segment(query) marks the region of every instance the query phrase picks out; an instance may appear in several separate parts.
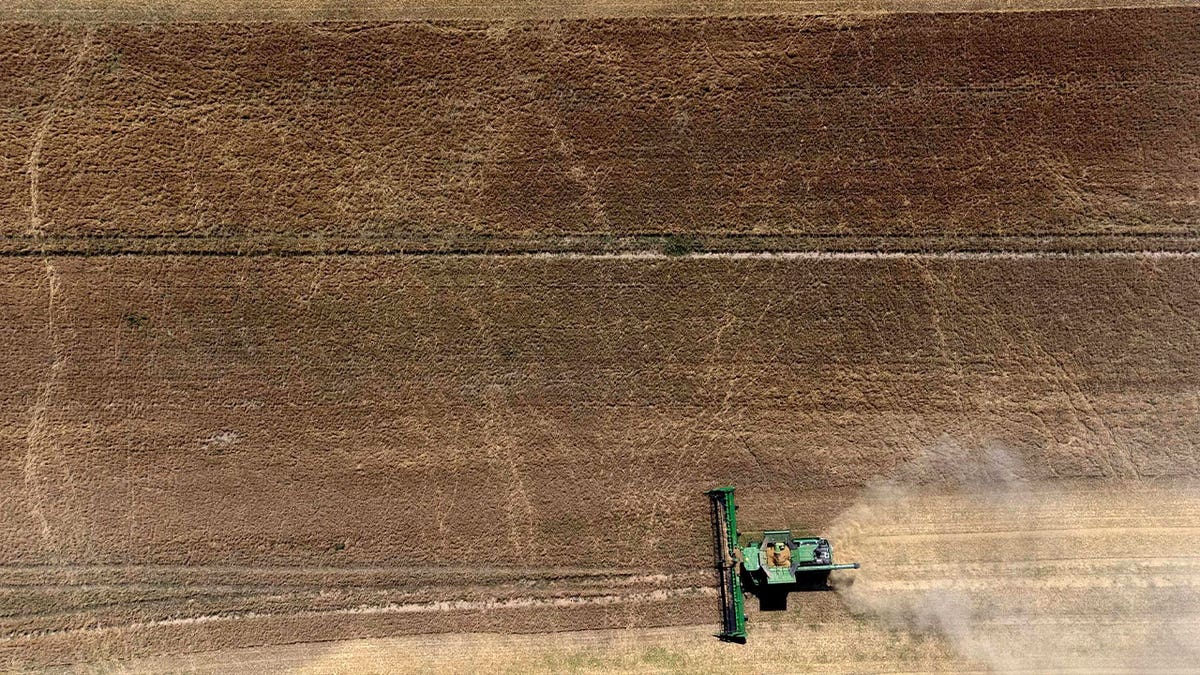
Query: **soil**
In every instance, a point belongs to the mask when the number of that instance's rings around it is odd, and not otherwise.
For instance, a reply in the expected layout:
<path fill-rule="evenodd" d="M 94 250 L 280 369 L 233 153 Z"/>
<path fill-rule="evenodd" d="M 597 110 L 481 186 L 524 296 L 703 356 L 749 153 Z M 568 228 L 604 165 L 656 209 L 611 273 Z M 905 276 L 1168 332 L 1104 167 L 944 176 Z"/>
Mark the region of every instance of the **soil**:
<path fill-rule="evenodd" d="M 1053 10 L 1187 6 L 1186 0 L 964 0 L 638 0 L 634 3 L 627 0 L 500 0 L 485 3 L 474 0 L 337 0 L 294 0 L 286 3 L 275 0 L 161 0 L 152 4 L 136 0 L 16 0 L 0 8 L 0 21 L 109 23 L 114 22 L 165 23 L 185 21 L 245 22 L 252 21 L 293 22 L 341 21 L 498 20 L 560 18 L 637 18 L 667 16 L 777 16 L 912 12 L 981 12 L 1027 10 Z"/>
<path fill-rule="evenodd" d="M 465 669 L 462 653 L 523 670 L 770 668 L 760 655 L 787 653 L 830 670 L 1032 668 L 1016 623 L 1048 626 L 1083 668 L 1174 667 L 1134 649 L 1156 639 L 1187 656 L 1194 584 L 1200 335 L 1200 52 L 1200 12 L 1145 8 L 1095 11 L 819 16 L 474 20 L 298 23 L 0 23 L 0 542 L 0 670 L 67 666 L 161 670 L 366 669 Z M 865 565 L 839 593 L 807 594 L 784 615 L 753 613 L 754 652 L 709 642 L 717 614 L 706 488 L 735 484 L 744 524 L 834 535 L 838 553 Z M 1093 639 L 1131 647 L 1108 661 L 1088 660 Z"/>
<path fill-rule="evenodd" d="M 0 119 L 0 155 L 11 169 L 0 175 L 0 232 L 5 250 L 16 252 L 456 252 L 645 250 L 685 251 L 706 246 L 719 250 L 990 250 L 1055 246 L 1069 250 L 1194 248 L 1200 161 L 1200 13 L 1180 8 L 1070 12 L 801 17 L 408 23 L 81 25 L 0 24 L 0 81 L 10 113 Z"/>

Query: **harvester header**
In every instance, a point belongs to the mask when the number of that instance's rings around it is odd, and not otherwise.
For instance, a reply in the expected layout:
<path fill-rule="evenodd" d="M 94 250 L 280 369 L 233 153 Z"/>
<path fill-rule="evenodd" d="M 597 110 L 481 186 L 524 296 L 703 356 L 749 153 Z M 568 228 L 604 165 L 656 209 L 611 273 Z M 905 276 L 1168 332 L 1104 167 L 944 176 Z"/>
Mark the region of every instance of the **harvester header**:
<path fill-rule="evenodd" d="M 742 643 L 746 641 L 744 603 L 744 596 L 738 563 L 736 510 L 733 487 L 721 487 L 707 492 L 710 498 L 714 531 L 715 559 L 720 579 L 720 599 L 722 619 L 722 631 L 717 636 L 722 640 Z"/>

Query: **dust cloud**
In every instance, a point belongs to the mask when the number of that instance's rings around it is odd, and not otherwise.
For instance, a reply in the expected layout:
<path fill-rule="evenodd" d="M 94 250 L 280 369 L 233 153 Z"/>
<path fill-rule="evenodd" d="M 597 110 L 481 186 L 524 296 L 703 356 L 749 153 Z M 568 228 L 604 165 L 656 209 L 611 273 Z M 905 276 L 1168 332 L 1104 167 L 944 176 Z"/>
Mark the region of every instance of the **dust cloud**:
<path fill-rule="evenodd" d="M 1200 494 L 1195 485 L 1175 483 L 1052 481 L 1031 471 L 1020 454 L 998 445 L 970 447 L 947 440 L 868 489 L 866 496 L 839 517 L 830 531 L 839 559 L 861 561 L 861 571 L 834 576 L 833 583 L 853 614 L 900 632 L 938 635 L 962 656 L 999 672 L 1194 670 L 1200 667 Z"/>

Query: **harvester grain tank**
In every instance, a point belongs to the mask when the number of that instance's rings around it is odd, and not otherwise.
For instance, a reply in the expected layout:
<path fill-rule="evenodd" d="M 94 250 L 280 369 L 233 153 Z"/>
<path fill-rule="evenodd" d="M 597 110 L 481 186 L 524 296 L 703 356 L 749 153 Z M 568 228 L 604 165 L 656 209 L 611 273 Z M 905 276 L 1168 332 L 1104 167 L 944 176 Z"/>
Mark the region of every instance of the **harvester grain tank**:
<path fill-rule="evenodd" d="M 744 643 L 746 639 L 744 594 L 747 590 L 759 597 L 763 609 L 785 609 L 788 592 L 796 590 L 827 590 L 830 571 L 859 568 L 859 563 L 834 564 L 831 544 L 826 539 L 809 536 L 796 537 L 788 530 L 766 530 L 759 536 L 748 536 L 740 546 L 733 487 L 722 487 L 706 492 L 710 499 L 714 536 L 715 563 L 720 577 L 720 602 L 722 618 L 722 631 L 718 636 L 721 640 Z"/>

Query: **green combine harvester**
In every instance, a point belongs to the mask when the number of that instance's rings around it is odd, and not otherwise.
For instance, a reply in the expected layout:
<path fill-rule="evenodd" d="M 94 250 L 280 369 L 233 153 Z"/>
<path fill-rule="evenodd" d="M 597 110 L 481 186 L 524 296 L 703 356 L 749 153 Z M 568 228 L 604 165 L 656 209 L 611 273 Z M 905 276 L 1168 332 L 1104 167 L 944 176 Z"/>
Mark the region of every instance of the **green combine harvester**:
<path fill-rule="evenodd" d="M 793 537 L 789 530 L 772 530 L 763 532 L 761 537 L 751 537 L 744 546 L 739 543 L 733 487 L 721 487 L 707 492 L 711 502 L 716 564 L 720 577 L 720 601 L 722 617 L 722 632 L 717 636 L 722 640 L 741 643 L 746 641 L 744 591 L 748 590 L 759 598 L 763 610 L 786 609 L 787 594 L 794 590 L 828 590 L 828 574 L 834 570 L 859 568 L 859 563 L 835 564 L 832 559 L 832 548 L 826 539 L 815 537 Z"/>

